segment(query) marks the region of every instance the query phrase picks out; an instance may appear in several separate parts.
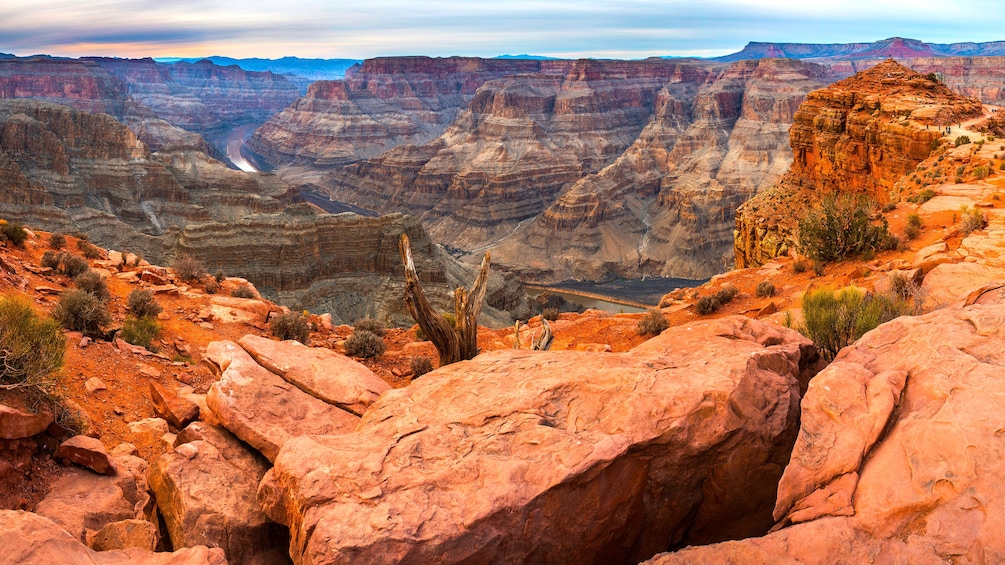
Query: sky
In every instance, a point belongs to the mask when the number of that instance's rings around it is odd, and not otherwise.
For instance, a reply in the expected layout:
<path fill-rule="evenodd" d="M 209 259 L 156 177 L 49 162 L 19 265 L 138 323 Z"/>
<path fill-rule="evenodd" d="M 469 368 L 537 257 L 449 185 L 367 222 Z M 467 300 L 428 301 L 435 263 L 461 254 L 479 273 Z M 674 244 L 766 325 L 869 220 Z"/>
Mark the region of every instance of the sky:
<path fill-rule="evenodd" d="M 637 0 L 615 1 L 579 0 L 240 0 L 1 0 L 0 5 L 0 52 L 23 56 L 42 53 L 59 56 L 194 57 L 211 55 L 276 58 L 283 56 L 360 59 L 377 56 L 410 55 L 449 56 L 494 56 L 504 54 L 531 54 L 561 57 L 642 58 L 653 56 L 717 56 L 739 51 L 748 41 L 819 43 L 870 42 L 896 36 L 936 43 L 1005 41 L 1005 2 L 969 0 L 804 0 L 796 2 L 776 0 Z"/>

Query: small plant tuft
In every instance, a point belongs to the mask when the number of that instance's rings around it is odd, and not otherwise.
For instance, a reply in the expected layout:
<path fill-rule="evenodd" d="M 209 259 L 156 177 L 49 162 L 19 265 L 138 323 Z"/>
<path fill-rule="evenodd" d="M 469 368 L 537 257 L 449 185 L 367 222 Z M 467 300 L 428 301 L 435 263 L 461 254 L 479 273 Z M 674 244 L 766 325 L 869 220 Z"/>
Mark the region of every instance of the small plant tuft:
<path fill-rule="evenodd" d="M 103 257 L 103 251 L 95 245 L 83 240 L 78 240 L 78 248 L 86 259 L 98 259 Z"/>
<path fill-rule="evenodd" d="M 721 305 L 716 296 L 704 296 L 700 298 L 696 304 L 696 312 L 700 315 L 706 315 L 711 314 L 717 311 Z"/>
<path fill-rule="evenodd" d="M 833 360 L 842 348 L 852 343 L 868 331 L 883 323 L 901 315 L 913 313 L 913 307 L 908 302 L 883 295 L 866 294 L 863 290 L 855 287 L 846 287 L 836 292 L 828 287 L 808 292 L 803 296 L 803 325 L 797 329 L 814 342 L 821 354 L 828 362 Z"/>
<path fill-rule="evenodd" d="M 809 270 L 810 265 L 804 258 L 800 257 L 793 262 L 793 269 L 794 273 L 799 274 L 803 273 Z"/>
<path fill-rule="evenodd" d="M 69 277 L 74 278 L 89 269 L 89 264 L 85 258 L 66 252 L 62 252 L 59 257 L 60 270 Z"/>
<path fill-rule="evenodd" d="M 171 267 L 177 277 L 184 281 L 197 282 L 207 274 L 204 264 L 199 260 L 187 255 L 183 255 L 172 262 Z"/>
<path fill-rule="evenodd" d="M 294 312 L 288 312 L 279 315 L 271 320 L 270 325 L 270 330 L 273 336 L 281 340 L 295 340 L 300 342 L 306 344 L 309 338 L 310 331 L 310 327 L 305 316 L 300 313 Z"/>
<path fill-rule="evenodd" d="M 0 384 L 13 388 L 23 388 L 36 390 L 46 394 L 53 390 L 55 383 L 54 375 L 63 365 L 65 349 L 65 339 L 57 322 L 50 318 L 38 315 L 27 299 L 12 295 L 0 296 L 0 351 L 3 355 L 3 361 L 0 365 Z"/>
<path fill-rule="evenodd" d="M 221 269 L 222 270 L 218 270 L 214 276 L 215 282 L 220 283 L 221 283 L 225 280 L 226 276 L 223 270 Z"/>
<path fill-rule="evenodd" d="M 959 147 L 971 143 L 969 136 L 961 135 L 956 138 L 954 143 L 956 147 Z"/>
<path fill-rule="evenodd" d="M 410 359 L 410 366 L 412 374 L 412 378 L 415 379 L 433 370 L 431 358 L 424 356 L 415 356 Z"/>
<path fill-rule="evenodd" d="M 23 248 L 28 236 L 27 230 L 26 230 L 19 224 L 14 222 L 0 224 L 0 241 L 6 241 L 11 243 L 14 247 Z"/>
<path fill-rule="evenodd" d="M 987 226 L 987 219 L 979 209 L 963 205 L 960 210 L 961 215 L 960 224 L 960 230 L 965 236 L 975 231 L 982 229 Z"/>
<path fill-rule="evenodd" d="M 639 321 L 636 328 L 638 336 L 657 336 L 669 327 L 669 322 L 663 313 L 657 308 L 651 308 L 647 312 Z"/>
<path fill-rule="evenodd" d="M 239 298 L 252 299 L 257 298 L 254 291 L 249 285 L 243 284 L 238 286 L 231 291 L 231 296 Z"/>
<path fill-rule="evenodd" d="M 371 332 L 363 330 L 364 331 L 355 331 L 345 343 L 346 354 L 355 357 L 365 358 L 369 359 L 381 356 L 384 352 L 386 347 L 382 338 Z"/>
<path fill-rule="evenodd" d="M 760 298 L 765 298 L 770 297 L 774 295 L 776 291 L 775 285 L 769 281 L 761 281 L 756 288 L 756 296 Z"/>
<path fill-rule="evenodd" d="M 553 321 L 558 320 L 560 314 L 558 308 L 550 307 L 542 310 L 541 314 L 542 318 L 549 321 Z"/>
<path fill-rule="evenodd" d="M 88 292 L 79 289 L 65 292 L 61 296 L 59 302 L 53 312 L 55 318 L 67 329 L 74 331 L 79 331 L 87 335 L 95 335 L 101 332 L 102 327 L 111 323 L 111 316 L 103 302 Z"/>
<path fill-rule="evenodd" d="M 363 318 L 355 321 L 353 324 L 354 331 L 368 331 L 378 336 L 383 337 L 386 331 L 384 325 L 378 320 L 367 318 Z"/>
<path fill-rule="evenodd" d="M 161 324 L 154 318 L 150 316 L 142 316 L 138 317 L 130 315 L 124 321 L 122 330 L 120 334 L 123 340 L 131 344 L 150 349 L 153 341 L 160 335 L 161 329 Z"/>
<path fill-rule="evenodd" d="M 721 306 L 729 303 L 737 296 L 739 292 L 736 286 L 730 283 L 727 283 L 720 288 L 716 295 L 717 300 Z"/>
<path fill-rule="evenodd" d="M 89 293 L 99 300 L 105 302 L 109 300 L 111 295 L 106 283 L 96 271 L 89 269 L 74 278 L 74 285 L 79 289 Z"/>
<path fill-rule="evenodd" d="M 52 250 L 46 250 L 43 254 L 40 260 L 41 266 L 53 269 L 55 271 L 59 270 L 60 262 L 60 254 Z"/>
<path fill-rule="evenodd" d="M 162 308 L 156 301 L 152 292 L 147 289 L 135 289 L 127 296 L 127 306 L 132 315 L 139 318 L 146 317 L 154 317 L 162 312 Z"/>
<path fill-rule="evenodd" d="M 59 250 L 63 249 L 66 245 L 66 238 L 64 234 L 58 233 L 51 233 L 48 243 L 50 248 L 55 250 Z"/>

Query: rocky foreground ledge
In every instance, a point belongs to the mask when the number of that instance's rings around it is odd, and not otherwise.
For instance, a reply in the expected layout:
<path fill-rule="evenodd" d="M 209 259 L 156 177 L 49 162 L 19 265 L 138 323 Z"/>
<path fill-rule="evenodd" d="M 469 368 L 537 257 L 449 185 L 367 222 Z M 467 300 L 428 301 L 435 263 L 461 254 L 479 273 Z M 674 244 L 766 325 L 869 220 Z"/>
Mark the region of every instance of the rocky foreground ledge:
<path fill-rule="evenodd" d="M 1002 409 L 1005 393 L 1001 383 L 1005 368 L 1005 291 L 1001 287 L 971 294 L 968 305 L 956 305 L 923 316 L 899 318 L 877 328 L 844 352 L 812 381 L 803 403 L 801 433 L 779 486 L 775 517 L 783 524 L 793 524 L 762 537 L 691 548 L 651 560 L 650 565 L 713 563 L 1000 563 L 1005 561 L 1005 477 Z"/>

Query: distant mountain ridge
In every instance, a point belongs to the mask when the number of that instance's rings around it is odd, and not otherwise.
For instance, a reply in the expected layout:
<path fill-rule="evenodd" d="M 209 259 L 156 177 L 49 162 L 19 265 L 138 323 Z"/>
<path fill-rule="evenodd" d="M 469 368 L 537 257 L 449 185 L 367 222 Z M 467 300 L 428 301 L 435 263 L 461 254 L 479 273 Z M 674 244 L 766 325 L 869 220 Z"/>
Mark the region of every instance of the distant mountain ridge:
<path fill-rule="evenodd" d="M 850 43 L 828 44 L 755 42 L 750 42 L 740 52 L 710 59 L 715 61 L 732 62 L 749 59 L 778 58 L 807 59 L 830 59 L 847 60 L 896 58 L 907 59 L 926 57 L 980 56 L 1005 56 L 1005 41 L 986 42 L 982 43 L 968 42 L 945 44 L 928 43 L 914 39 L 894 37 L 870 43 Z"/>
<path fill-rule="evenodd" d="M 236 65 L 246 71 L 255 71 L 259 72 L 268 71 L 285 76 L 300 87 L 302 93 L 306 92 L 307 85 L 311 82 L 319 80 L 335 80 L 342 79 L 349 68 L 363 61 L 354 59 L 338 59 L 304 58 L 289 56 L 276 59 L 258 58 L 234 58 L 222 56 L 211 56 L 195 58 L 154 58 L 159 63 L 171 63 L 180 62 L 195 63 L 202 60 L 208 60 L 219 66 Z"/>

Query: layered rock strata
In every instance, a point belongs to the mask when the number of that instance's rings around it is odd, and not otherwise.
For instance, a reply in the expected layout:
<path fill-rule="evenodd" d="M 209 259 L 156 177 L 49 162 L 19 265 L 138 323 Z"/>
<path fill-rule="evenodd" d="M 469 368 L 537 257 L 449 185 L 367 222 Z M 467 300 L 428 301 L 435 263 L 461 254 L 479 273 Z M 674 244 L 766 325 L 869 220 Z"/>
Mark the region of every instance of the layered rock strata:
<path fill-rule="evenodd" d="M 774 517 L 787 526 L 763 537 L 683 550 L 648 562 L 654 565 L 710 563 L 888 563 L 999 562 L 1005 555 L 1000 506 L 1003 495 L 1002 451 L 998 407 L 1005 399 L 997 383 L 1003 371 L 1005 296 L 999 288 L 972 296 L 972 300 L 919 317 L 902 317 L 881 326 L 842 353 L 812 381 L 802 404 L 802 427 L 793 454 L 780 482 Z"/>
<path fill-rule="evenodd" d="M 473 562 L 632 563 L 683 541 L 707 541 L 747 536 L 768 529 L 775 483 L 796 431 L 800 389 L 819 367 L 814 347 L 796 333 L 738 317 L 668 331 L 625 354 L 570 352 L 497 351 L 436 370 L 406 388 L 388 391 L 367 411 L 353 434 L 293 438 L 284 445 L 258 492 L 268 516 L 291 527 L 290 553 L 295 563 L 469 563 Z"/>
<path fill-rule="evenodd" d="M 775 187 L 761 192 L 737 210 L 734 249 L 737 267 L 757 266 L 795 246 L 795 224 L 800 216 L 792 211 L 806 209 L 825 194 L 838 192 L 865 195 L 879 203 L 888 202 L 894 184 L 934 150 L 941 136 L 940 127 L 981 115 L 983 111 L 980 101 L 955 94 L 942 84 L 890 60 L 811 94 L 797 112 L 789 135 L 794 159 L 791 168 Z"/>

